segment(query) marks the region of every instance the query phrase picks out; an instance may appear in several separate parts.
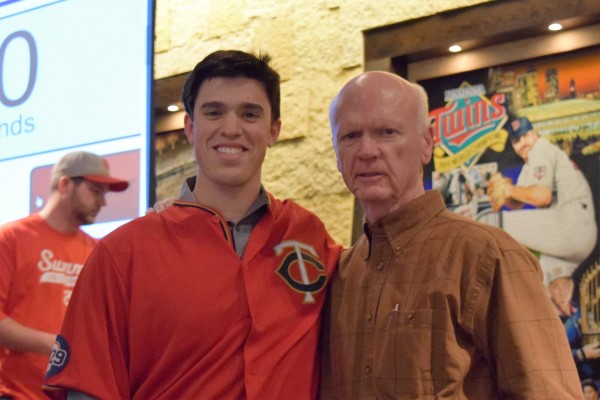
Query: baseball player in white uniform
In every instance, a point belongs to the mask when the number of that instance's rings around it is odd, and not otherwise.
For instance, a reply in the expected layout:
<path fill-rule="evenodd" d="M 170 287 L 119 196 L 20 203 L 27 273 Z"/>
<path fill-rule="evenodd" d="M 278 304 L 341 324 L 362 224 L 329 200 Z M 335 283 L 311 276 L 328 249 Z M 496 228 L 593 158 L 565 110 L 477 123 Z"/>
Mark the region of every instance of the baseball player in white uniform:
<path fill-rule="evenodd" d="M 499 210 L 504 205 L 512 209 L 521 209 L 527 203 L 537 208 L 502 212 L 502 228 L 527 247 L 540 253 L 540 261 L 546 280 L 550 270 L 559 266 L 573 270 L 590 255 L 597 241 L 597 231 L 592 194 L 586 178 L 566 153 L 544 138 L 539 137 L 528 118 L 520 117 L 509 122 L 506 127 L 515 152 L 525 161 L 516 183 L 498 174 L 492 177 L 488 193 L 494 210 Z"/>

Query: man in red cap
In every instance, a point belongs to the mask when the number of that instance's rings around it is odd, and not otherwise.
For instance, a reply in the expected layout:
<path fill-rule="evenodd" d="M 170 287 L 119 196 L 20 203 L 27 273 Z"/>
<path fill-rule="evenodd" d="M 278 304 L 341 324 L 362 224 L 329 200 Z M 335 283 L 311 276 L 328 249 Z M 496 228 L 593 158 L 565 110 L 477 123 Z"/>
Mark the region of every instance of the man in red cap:
<path fill-rule="evenodd" d="M 128 188 L 128 182 L 110 176 L 107 162 L 96 154 L 79 151 L 66 154 L 54 165 L 51 177 L 51 193 L 46 205 L 39 213 L 0 226 L 0 398 L 23 399 L 46 399 L 41 389 L 49 356 L 64 315 L 72 290 L 83 265 L 95 244 L 95 240 L 80 229 L 81 225 L 92 224 L 100 210 L 105 204 L 105 194 L 109 191 L 122 191 Z"/>

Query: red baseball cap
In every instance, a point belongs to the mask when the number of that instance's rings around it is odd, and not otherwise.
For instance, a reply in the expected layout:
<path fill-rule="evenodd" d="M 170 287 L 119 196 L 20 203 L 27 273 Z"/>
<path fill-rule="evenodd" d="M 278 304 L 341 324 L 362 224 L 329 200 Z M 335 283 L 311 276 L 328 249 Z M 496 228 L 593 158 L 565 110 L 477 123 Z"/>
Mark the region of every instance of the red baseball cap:
<path fill-rule="evenodd" d="M 118 192 L 126 190 L 130 184 L 126 181 L 109 175 L 109 167 L 107 161 L 99 156 L 90 152 L 76 151 L 64 155 L 54 166 L 52 170 L 51 179 L 53 186 L 63 175 L 71 178 L 80 177 L 92 182 L 108 185 L 110 191 Z"/>

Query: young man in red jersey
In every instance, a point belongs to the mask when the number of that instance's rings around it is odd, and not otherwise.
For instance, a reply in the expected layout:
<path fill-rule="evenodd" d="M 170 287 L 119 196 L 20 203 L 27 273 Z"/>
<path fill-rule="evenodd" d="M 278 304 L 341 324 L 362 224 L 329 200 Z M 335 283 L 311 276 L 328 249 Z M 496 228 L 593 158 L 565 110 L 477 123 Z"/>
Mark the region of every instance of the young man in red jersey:
<path fill-rule="evenodd" d="M 194 147 L 197 164 L 195 183 L 167 210 L 132 221 L 101 240 L 86 265 L 74 294 L 49 364 L 46 383 L 47 392 L 54 397 L 109 399 L 241 399 L 309 399 L 316 397 L 318 378 L 316 350 L 324 290 L 337 262 L 340 249 L 329 236 L 319 218 L 293 202 L 277 200 L 261 185 L 261 169 L 267 148 L 275 143 L 281 128 L 279 109 L 279 76 L 268 64 L 269 56 L 257 56 L 239 51 L 217 51 L 201 61 L 187 79 L 183 93 L 185 133 Z"/>

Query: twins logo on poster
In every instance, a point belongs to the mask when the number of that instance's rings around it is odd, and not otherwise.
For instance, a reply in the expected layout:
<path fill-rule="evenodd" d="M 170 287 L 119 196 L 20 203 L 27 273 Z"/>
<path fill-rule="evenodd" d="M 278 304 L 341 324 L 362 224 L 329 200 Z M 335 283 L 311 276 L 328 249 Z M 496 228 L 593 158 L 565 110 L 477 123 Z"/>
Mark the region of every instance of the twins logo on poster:
<path fill-rule="evenodd" d="M 488 148 L 498 152 L 504 151 L 508 133 L 502 128 L 508 118 L 505 107 L 506 96 L 502 93 L 497 93 L 488 98 L 484 87 L 481 83 L 473 86 L 465 82 L 458 88 L 444 91 L 445 106 L 433 110 L 429 113 L 434 129 L 434 169 L 439 172 L 449 171 L 461 167 L 468 169 L 475 165 L 481 156 Z"/>

